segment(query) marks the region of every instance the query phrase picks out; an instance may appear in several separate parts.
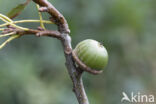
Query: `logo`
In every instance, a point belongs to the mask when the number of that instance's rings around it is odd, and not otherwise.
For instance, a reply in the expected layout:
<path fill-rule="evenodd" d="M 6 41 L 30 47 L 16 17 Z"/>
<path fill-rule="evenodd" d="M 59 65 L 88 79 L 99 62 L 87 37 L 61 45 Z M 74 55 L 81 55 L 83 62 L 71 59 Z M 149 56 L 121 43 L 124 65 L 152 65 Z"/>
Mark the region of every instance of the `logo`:
<path fill-rule="evenodd" d="M 139 92 L 135 94 L 132 92 L 129 97 L 125 92 L 122 92 L 123 98 L 122 96 L 121 102 L 128 102 L 141 103 L 154 103 L 155 102 L 154 95 L 146 95 L 142 94 Z"/>

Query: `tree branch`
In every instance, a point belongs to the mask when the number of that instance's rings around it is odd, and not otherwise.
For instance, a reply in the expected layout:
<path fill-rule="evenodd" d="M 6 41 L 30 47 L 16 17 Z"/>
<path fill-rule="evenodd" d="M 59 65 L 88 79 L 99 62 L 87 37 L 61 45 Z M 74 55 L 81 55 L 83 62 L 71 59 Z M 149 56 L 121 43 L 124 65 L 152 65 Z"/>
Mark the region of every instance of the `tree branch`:
<path fill-rule="evenodd" d="M 63 15 L 49 2 L 46 0 L 32 0 L 36 3 L 39 4 L 42 8 L 39 10 L 42 12 L 48 12 L 52 17 L 51 18 L 52 22 L 53 22 L 57 25 L 58 25 L 59 32 L 60 31 L 66 33 L 68 33 L 69 35 L 70 31 L 70 30 L 67 22 Z M 42 9 L 43 8 L 45 9 Z"/>
<path fill-rule="evenodd" d="M 83 71 L 82 71 L 77 67 L 76 66 L 72 56 L 71 38 L 69 35 L 70 32 L 67 21 L 66 20 L 62 14 L 49 2 L 46 0 L 32 0 L 36 3 L 39 4 L 41 8 L 39 10 L 42 12 L 47 12 L 53 17 L 50 20 L 55 23 L 58 27 L 58 30 L 61 34 L 61 40 L 64 50 L 64 52 L 66 60 L 66 66 L 68 70 L 68 72 L 73 83 L 73 90 L 76 96 L 79 103 L 80 104 L 89 104 L 89 102 L 83 85 L 82 76 Z"/>
<path fill-rule="evenodd" d="M 51 21 L 57 25 L 58 29 L 59 30 L 47 30 L 40 28 L 36 29 L 20 28 L 22 27 L 18 28 L 16 27 L 20 27 L 15 25 L 12 20 L 8 18 L 11 22 L 5 21 L 10 25 L 7 25 L 7 29 L 4 29 L 3 34 L 8 35 L 8 33 L 13 33 L 18 34 L 18 36 L 30 35 L 43 36 L 53 37 L 59 39 L 61 42 L 64 50 L 64 54 L 66 59 L 66 66 L 68 70 L 69 75 L 73 83 L 73 90 L 76 96 L 79 103 L 80 104 L 89 104 L 89 103 L 84 87 L 82 79 L 82 75 L 85 70 L 81 70 L 76 64 L 76 62 L 73 57 L 72 53 L 71 38 L 69 34 L 70 34 L 70 30 L 67 22 L 63 15 L 49 2 L 46 0 L 33 0 L 34 2 L 40 6 L 39 11 L 42 12 L 46 12 L 50 14 L 51 16 L 50 21 Z M 28 1 L 30 0 L 26 0 Z"/>

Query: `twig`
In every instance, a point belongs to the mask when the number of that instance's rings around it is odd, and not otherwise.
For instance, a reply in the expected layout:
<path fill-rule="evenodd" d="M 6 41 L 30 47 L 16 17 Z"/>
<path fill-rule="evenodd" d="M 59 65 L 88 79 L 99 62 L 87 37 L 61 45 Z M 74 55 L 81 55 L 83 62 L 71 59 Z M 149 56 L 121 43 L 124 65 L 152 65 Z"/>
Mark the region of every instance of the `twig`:
<path fill-rule="evenodd" d="M 13 22 L 10 18 L 0 13 L 0 17 L 2 17 L 3 22 L 5 20 L 9 22 Z"/>
<path fill-rule="evenodd" d="M 70 30 L 68 26 L 68 24 L 66 20 L 62 14 L 49 2 L 46 0 L 33 0 L 34 2 L 40 6 L 39 11 L 42 12 L 46 12 L 50 14 L 51 16 L 50 20 L 58 26 L 58 31 L 47 30 L 41 29 L 39 28 L 35 30 L 36 29 L 29 29 L 25 28 L 15 25 L 13 21 L 10 19 L 2 15 L 1 15 L 0 19 L 9 24 L 8 29 L 6 29 L 2 32 L 5 33 L 5 34 L 15 32 L 15 34 L 18 34 L 18 36 L 28 35 L 45 36 L 53 37 L 59 39 L 62 43 L 62 45 L 64 49 L 64 53 L 66 60 L 66 66 L 68 70 L 68 72 L 73 83 L 73 90 L 76 96 L 79 103 L 80 104 L 89 104 L 88 98 L 85 91 L 82 79 L 83 70 L 82 70 L 78 67 L 77 67 L 73 58 L 72 52 L 71 41 L 71 37 L 69 36 Z M 9 38 L 4 44 L 9 43 L 7 42 L 13 39 L 11 38 Z M 26 0 L 28 1 L 30 0 Z"/>
<path fill-rule="evenodd" d="M 10 36 L 16 33 L 14 32 L 12 32 L 7 34 L 1 35 L 0 34 L 0 38 L 3 37 Z"/>
<path fill-rule="evenodd" d="M 62 14 L 49 2 L 46 0 L 32 0 L 41 6 L 40 11 L 43 12 L 47 12 L 52 16 L 51 21 L 55 23 L 58 27 L 58 29 L 61 34 L 62 40 L 61 39 L 62 43 L 63 47 L 64 47 L 64 51 L 66 60 L 66 64 L 68 71 L 69 74 L 73 83 L 73 91 L 74 91 L 76 96 L 79 103 L 80 104 L 89 104 L 89 102 L 86 94 L 84 88 L 82 80 L 82 72 L 80 71 L 79 70 L 76 66 L 73 60 L 72 54 L 71 39 L 69 35 L 70 32 L 67 21 L 66 20 Z"/>
<path fill-rule="evenodd" d="M 56 38 L 60 40 L 62 40 L 62 38 L 60 32 L 51 30 L 44 30 L 46 31 L 40 30 L 31 29 L 27 30 L 23 30 L 15 28 L 10 28 L 6 29 L 4 32 L 3 30 L 4 35 L 9 34 L 10 34 L 10 35 L 14 33 L 15 34 L 17 34 L 21 36 L 28 35 L 45 36 L 52 37 Z"/>
<path fill-rule="evenodd" d="M 28 28 L 24 28 L 16 25 L 15 24 L 14 25 L 12 21 L 8 21 L 5 19 L 1 17 L 0 18 L 1 20 L 16 28 L 23 30 L 30 30 Z"/>
<path fill-rule="evenodd" d="M 7 28 L 0 28 L 0 31 L 3 31 Z"/>
<path fill-rule="evenodd" d="M 40 22 L 40 20 L 17 20 L 19 21 L 15 21 L 11 22 L 14 24 L 21 23 L 27 23 L 32 22 L 30 23 L 35 22 L 33 23 L 37 22 Z M 41 21 L 44 23 L 49 24 L 54 24 L 50 21 L 44 20 Z M 3 23 L 5 24 L 1 24 L 0 27 L 3 27 L 9 25 L 11 23 Z"/>
<path fill-rule="evenodd" d="M 46 31 L 39 30 L 29 29 L 28 31 L 16 29 L 12 31 L 16 31 L 16 34 L 19 34 L 21 36 L 26 35 L 30 35 L 43 36 L 53 37 L 58 39 L 61 40 L 62 38 L 60 32 L 51 30 L 44 30 Z"/>
<path fill-rule="evenodd" d="M 40 25 L 44 30 L 45 28 L 45 27 L 43 23 L 43 20 L 42 15 L 40 11 L 38 11 L 38 14 L 40 19 Z M 39 8 L 40 8 L 38 4 L 36 4 L 37 8 L 37 10 L 39 10 Z"/>
<path fill-rule="evenodd" d="M 6 44 L 15 39 L 19 37 L 21 35 L 14 35 L 9 38 L 4 42 L 0 45 L 0 49 L 2 49 Z"/>
<path fill-rule="evenodd" d="M 41 6 L 39 7 L 44 7 L 45 8 L 44 11 L 40 11 L 43 12 L 47 12 L 53 17 L 51 18 L 52 22 L 53 22 L 58 25 L 59 32 L 60 31 L 61 31 L 68 34 L 70 33 L 70 30 L 67 22 L 63 15 L 49 2 L 46 0 L 32 0 L 35 2 Z M 41 8 L 40 10 L 42 10 Z"/>

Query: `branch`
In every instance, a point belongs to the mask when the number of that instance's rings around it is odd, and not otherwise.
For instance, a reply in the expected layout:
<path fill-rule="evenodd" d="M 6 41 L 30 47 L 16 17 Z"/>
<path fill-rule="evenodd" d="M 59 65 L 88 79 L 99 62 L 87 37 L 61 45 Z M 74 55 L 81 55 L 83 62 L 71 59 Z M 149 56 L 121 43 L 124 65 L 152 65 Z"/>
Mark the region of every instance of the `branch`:
<path fill-rule="evenodd" d="M 39 4 L 41 8 L 39 10 L 42 12 L 47 12 L 53 17 L 50 20 L 55 23 L 58 27 L 58 30 L 61 34 L 62 40 L 61 40 L 64 50 L 64 52 L 66 60 L 66 66 L 68 70 L 68 72 L 73 83 L 73 91 L 74 91 L 76 96 L 79 103 L 80 104 L 89 104 L 89 102 L 83 85 L 82 76 L 83 71 L 82 71 L 78 68 L 76 66 L 72 56 L 71 38 L 69 35 L 70 32 L 67 21 L 66 20 L 62 14 L 49 2 L 46 0 L 32 0 L 36 3 Z"/>
<path fill-rule="evenodd" d="M 35 2 L 40 5 L 41 8 L 40 9 L 41 12 L 47 12 L 53 17 L 51 18 L 52 22 L 54 22 L 57 26 L 58 24 L 58 27 L 59 31 L 63 31 L 61 32 L 68 33 L 69 35 L 70 31 L 70 30 L 67 22 L 63 15 L 49 2 L 46 0 L 32 0 Z"/>
<path fill-rule="evenodd" d="M 73 90 L 76 96 L 79 103 L 80 104 L 89 104 L 89 103 L 84 87 L 82 79 L 82 75 L 84 71 L 85 70 L 82 70 L 78 67 L 77 67 L 73 56 L 72 53 L 71 38 L 69 34 L 70 32 L 70 30 L 67 22 L 63 15 L 49 2 L 46 0 L 33 0 L 34 2 L 40 6 L 39 11 L 42 12 L 46 12 L 50 14 L 51 16 L 50 21 L 51 21 L 57 25 L 58 29 L 59 30 L 45 30 L 42 28 L 34 29 L 24 28 L 16 25 L 14 21 L 13 21 L 9 18 L 1 14 L 0 15 L 1 15 L 0 19 L 4 21 L 6 23 L 1 25 L 0 26 L 2 27 L 7 25 L 7 29 L 2 29 L 3 31 L 3 36 L 7 36 L 14 33 L 15 34 L 19 34 L 16 36 L 33 35 L 40 36 L 44 36 L 53 37 L 58 39 L 62 42 L 63 50 L 64 48 L 64 53 L 66 60 L 66 66 L 68 70 L 69 75 L 73 83 Z M 10 40 L 10 39 L 6 41 L 7 44 Z M 11 38 L 12 41 L 15 38 Z M 27 22 L 29 21 L 24 21 Z M 5 44 L 4 42 L 4 44 L 3 47 Z M 26 0 L 28 1 L 30 0 Z"/>
<path fill-rule="evenodd" d="M 61 40 L 62 38 L 60 32 L 51 30 L 46 30 L 44 31 L 39 29 L 37 30 L 34 29 L 24 30 L 19 29 L 10 27 L 10 28 L 4 30 L 3 33 L 6 35 L 4 36 L 8 35 L 17 34 L 21 36 L 25 35 L 29 35 L 44 36 L 53 37 L 58 39 Z M 3 35 L 0 35 L 0 37 L 3 37 Z"/>
<path fill-rule="evenodd" d="M 32 22 L 30 23 L 35 22 L 33 23 L 37 22 L 40 22 L 40 20 L 17 20 L 19 21 L 15 21 L 11 22 L 14 24 L 21 23 L 25 23 Z M 52 24 L 52 22 L 51 21 L 43 20 L 42 21 L 42 22 L 48 24 Z M 11 23 L 6 22 L 8 23 L 1 24 L 0 27 L 3 27 L 9 25 Z"/>

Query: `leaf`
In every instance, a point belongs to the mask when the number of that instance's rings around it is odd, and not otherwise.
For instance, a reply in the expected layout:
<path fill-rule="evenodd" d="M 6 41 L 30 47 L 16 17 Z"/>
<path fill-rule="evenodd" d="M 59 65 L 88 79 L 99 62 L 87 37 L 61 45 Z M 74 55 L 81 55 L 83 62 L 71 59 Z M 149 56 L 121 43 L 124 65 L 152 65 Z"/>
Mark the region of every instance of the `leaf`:
<path fill-rule="evenodd" d="M 12 19 L 13 18 L 19 15 L 22 11 L 22 9 L 23 11 L 26 6 L 30 1 L 31 0 L 27 0 L 26 2 L 18 5 L 10 11 L 7 15 L 8 17 Z"/>

